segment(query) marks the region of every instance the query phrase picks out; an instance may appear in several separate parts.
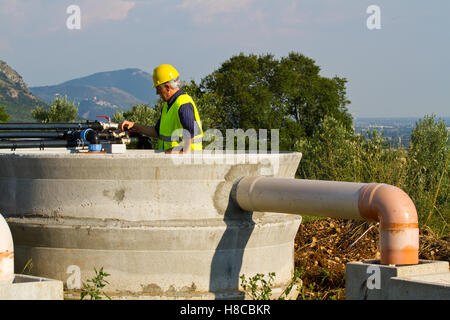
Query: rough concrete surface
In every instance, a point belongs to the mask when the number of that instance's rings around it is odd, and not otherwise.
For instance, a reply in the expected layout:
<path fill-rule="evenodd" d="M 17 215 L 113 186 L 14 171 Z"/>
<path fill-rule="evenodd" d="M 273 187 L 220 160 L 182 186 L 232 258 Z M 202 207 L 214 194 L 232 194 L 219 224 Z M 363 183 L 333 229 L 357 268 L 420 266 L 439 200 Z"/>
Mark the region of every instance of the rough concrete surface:
<path fill-rule="evenodd" d="M 205 155 L 183 158 L 147 150 L 129 150 L 123 154 L 72 154 L 64 150 L 40 151 L 20 151 L 12 152 L 0 152 L 0 210 L 10 225 L 15 245 L 16 273 L 31 259 L 33 263 L 33 274 L 63 281 L 65 286 L 74 275 L 69 271 L 78 268 L 82 283 L 95 276 L 94 267 L 110 274 L 106 291 L 114 297 L 190 298 L 195 297 L 224 298 L 228 297 L 243 298 L 239 277 L 242 273 L 248 277 L 260 273 L 276 272 L 275 291 L 291 281 L 294 266 L 293 241 L 301 221 L 301 216 L 243 211 L 231 200 L 230 193 L 239 177 L 260 175 L 293 178 L 301 158 L 300 153 L 224 155 Z"/>
<path fill-rule="evenodd" d="M 16 274 L 12 284 L 8 284 L 0 285 L 0 300 L 63 300 L 63 282 L 61 281 L 25 275 Z"/>
<path fill-rule="evenodd" d="M 378 260 L 371 260 L 369 261 L 353 262 L 346 264 L 346 299 L 351 300 L 385 300 L 420 299 L 443 300 L 450 299 L 450 287 L 447 282 L 438 281 L 439 278 L 448 279 L 448 275 L 442 274 L 449 274 L 449 263 L 445 261 L 419 260 L 419 264 L 399 266 L 393 265 L 381 265 Z"/>
<path fill-rule="evenodd" d="M 450 300 L 450 272 L 446 272 L 442 273 L 437 273 L 421 275 L 398 277 L 391 278 L 392 284 L 392 290 L 391 295 L 401 299 L 412 300 L 416 299 L 425 300 Z"/>

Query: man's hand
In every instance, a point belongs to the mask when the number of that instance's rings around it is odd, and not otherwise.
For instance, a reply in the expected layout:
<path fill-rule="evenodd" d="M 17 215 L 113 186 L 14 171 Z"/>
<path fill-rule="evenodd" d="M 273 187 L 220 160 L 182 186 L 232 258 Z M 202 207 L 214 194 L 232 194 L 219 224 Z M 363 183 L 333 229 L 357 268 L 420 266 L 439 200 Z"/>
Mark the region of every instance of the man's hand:
<path fill-rule="evenodd" d="M 120 125 L 118 126 L 121 131 L 129 130 L 130 129 L 134 127 L 135 123 L 130 121 L 125 120 L 118 124 Z"/>
<path fill-rule="evenodd" d="M 137 131 L 143 134 L 154 138 L 158 138 L 158 134 L 155 129 L 155 127 L 151 126 L 142 125 L 131 121 L 123 120 L 118 126 L 121 131 L 132 129 L 132 128 Z"/>

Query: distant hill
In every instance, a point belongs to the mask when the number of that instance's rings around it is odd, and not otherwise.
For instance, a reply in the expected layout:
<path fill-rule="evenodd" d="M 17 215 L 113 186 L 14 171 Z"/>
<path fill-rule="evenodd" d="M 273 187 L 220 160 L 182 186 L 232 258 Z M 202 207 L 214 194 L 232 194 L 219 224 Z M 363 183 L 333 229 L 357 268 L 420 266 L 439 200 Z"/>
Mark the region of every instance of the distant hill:
<path fill-rule="evenodd" d="M 96 73 L 88 76 L 68 81 L 57 85 L 50 86 L 30 87 L 31 91 L 37 96 L 50 104 L 57 95 L 62 96 L 67 95 L 69 100 L 78 103 L 79 115 L 86 119 L 92 120 L 99 115 L 103 115 L 112 116 L 116 110 L 128 110 L 133 104 L 148 104 L 153 105 L 156 100 L 156 95 L 151 75 L 139 69 L 133 68 L 120 70 Z"/>
<path fill-rule="evenodd" d="M 0 105 L 6 107 L 6 111 L 10 116 L 10 122 L 21 122 L 34 121 L 31 115 L 31 110 L 35 108 L 35 106 L 39 105 L 45 108 L 49 107 L 44 101 L 33 95 L 28 87 L 20 75 L 3 61 L 0 60 Z"/>

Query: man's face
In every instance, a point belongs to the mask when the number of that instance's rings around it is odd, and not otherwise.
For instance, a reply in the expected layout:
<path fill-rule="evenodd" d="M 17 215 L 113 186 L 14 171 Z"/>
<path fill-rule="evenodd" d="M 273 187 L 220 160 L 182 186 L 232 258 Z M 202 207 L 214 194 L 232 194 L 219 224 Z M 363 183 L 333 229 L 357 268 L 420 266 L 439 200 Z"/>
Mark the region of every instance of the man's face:
<path fill-rule="evenodd" d="M 168 101 L 170 97 L 169 86 L 168 84 L 163 84 L 156 87 L 156 93 L 160 96 L 163 101 Z"/>

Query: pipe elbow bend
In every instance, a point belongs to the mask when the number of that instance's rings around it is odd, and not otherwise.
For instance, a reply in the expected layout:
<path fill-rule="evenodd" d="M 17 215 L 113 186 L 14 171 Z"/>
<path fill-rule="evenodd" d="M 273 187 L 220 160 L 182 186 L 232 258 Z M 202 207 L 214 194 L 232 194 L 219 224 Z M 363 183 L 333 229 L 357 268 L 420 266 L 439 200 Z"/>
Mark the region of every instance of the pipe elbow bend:
<path fill-rule="evenodd" d="M 359 195 L 358 206 L 361 216 L 368 220 L 380 222 L 380 264 L 387 264 L 404 265 L 411 264 L 418 264 L 419 240 L 418 215 L 414 204 L 408 195 L 401 189 L 391 185 L 372 183 L 363 187 Z"/>

